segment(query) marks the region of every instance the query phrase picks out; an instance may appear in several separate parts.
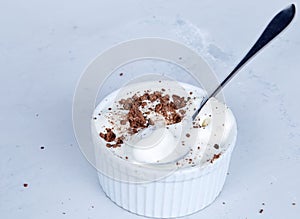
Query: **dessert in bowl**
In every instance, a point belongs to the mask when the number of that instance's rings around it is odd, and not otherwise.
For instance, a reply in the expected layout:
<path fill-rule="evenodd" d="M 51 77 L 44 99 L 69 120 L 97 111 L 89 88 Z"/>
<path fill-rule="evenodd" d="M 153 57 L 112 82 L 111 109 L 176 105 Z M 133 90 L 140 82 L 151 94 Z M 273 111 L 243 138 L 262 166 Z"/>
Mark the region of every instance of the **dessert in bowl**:
<path fill-rule="evenodd" d="M 235 119 L 231 112 L 223 103 L 221 92 L 216 98 L 211 98 L 204 106 L 195 120 L 191 122 L 191 117 L 199 105 L 206 93 L 211 93 L 218 85 L 218 81 L 206 62 L 193 50 L 183 44 L 165 39 L 155 38 L 142 38 L 121 43 L 104 52 L 88 65 L 77 86 L 73 103 L 73 122 L 75 134 L 81 150 L 86 158 L 97 170 L 101 186 L 108 197 L 118 205 L 129 211 L 143 216 L 164 218 L 184 216 L 202 209 L 214 201 L 220 192 L 224 184 L 227 173 L 232 151 L 234 147 L 237 133 Z M 142 78 L 150 73 L 160 76 Z M 99 93 L 99 104 L 94 106 Z M 125 72 L 120 81 L 120 72 Z"/>
<path fill-rule="evenodd" d="M 236 122 L 231 110 L 215 98 L 210 99 L 202 109 L 194 121 L 190 119 L 206 94 L 204 90 L 198 87 L 185 83 L 169 80 L 152 80 L 140 82 L 131 83 L 111 93 L 100 102 L 93 113 L 91 127 L 95 151 L 96 162 L 100 183 L 107 196 L 118 205 L 129 211 L 143 216 L 164 218 L 188 215 L 204 208 L 214 201 L 220 192 L 224 184 L 228 169 L 231 153 L 234 147 L 237 133 Z"/>

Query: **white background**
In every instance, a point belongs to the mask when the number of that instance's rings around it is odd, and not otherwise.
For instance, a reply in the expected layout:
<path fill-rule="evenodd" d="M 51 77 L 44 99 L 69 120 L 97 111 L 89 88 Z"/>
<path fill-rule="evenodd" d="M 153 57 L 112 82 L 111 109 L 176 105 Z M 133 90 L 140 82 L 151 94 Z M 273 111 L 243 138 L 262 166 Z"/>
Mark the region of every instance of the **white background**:
<path fill-rule="evenodd" d="M 118 207 L 105 196 L 98 182 L 96 171 L 85 159 L 81 153 L 73 133 L 71 113 L 73 94 L 83 69 L 98 54 L 116 43 L 138 36 L 167 36 L 174 33 L 185 42 L 196 49 L 197 43 L 221 81 L 255 41 L 271 18 L 290 2 L 281 0 L 257 1 L 175 0 L 164 0 L 140 1 L 136 0 L 84 1 L 44 1 L 34 0 L 20 1 L 0 1 L 0 69 L 1 73 L 0 100 L 0 218 L 141 218 Z M 238 124 L 238 138 L 236 147 L 233 153 L 229 174 L 222 193 L 211 206 L 187 218 L 233 219 L 274 218 L 298 218 L 300 214 L 300 179 L 299 175 L 300 163 L 300 123 L 299 103 L 300 35 L 299 20 L 297 16 L 290 28 L 286 31 L 244 68 L 225 90 L 226 101 L 236 116 Z M 193 36 L 195 26 L 199 29 L 203 37 L 199 42 Z M 182 20 L 191 22 L 182 25 Z M 150 32 L 151 28 L 156 28 L 156 32 Z M 259 213 L 260 208 L 264 209 L 263 214 Z M 28 187 L 24 188 L 23 183 L 28 183 Z"/>

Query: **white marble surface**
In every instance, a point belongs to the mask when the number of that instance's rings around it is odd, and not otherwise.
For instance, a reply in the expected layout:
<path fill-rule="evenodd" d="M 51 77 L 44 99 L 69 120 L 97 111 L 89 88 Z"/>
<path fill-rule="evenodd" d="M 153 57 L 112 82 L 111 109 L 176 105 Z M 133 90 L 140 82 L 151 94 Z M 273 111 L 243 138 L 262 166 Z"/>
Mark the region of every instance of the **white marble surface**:
<path fill-rule="evenodd" d="M 244 1 L 230 0 L 226 1 L 164 0 L 143 1 L 133 0 L 123 1 L 119 0 L 107 1 L 40 1 L 36 0 L 20 1 L 1 1 L 0 14 L 0 38 L 1 94 L 0 113 L 0 218 L 141 218 L 118 207 L 105 196 L 99 185 L 96 172 L 85 159 L 80 151 L 73 133 L 71 116 L 72 98 L 78 80 L 87 63 L 99 53 L 117 42 L 135 37 L 156 35 L 174 38 L 178 38 L 202 52 L 221 80 L 256 39 L 273 15 L 290 3 L 284 0 L 262 1 Z M 204 210 L 186 218 L 236 219 L 257 218 L 298 218 L 300 213 L 300 126 L 299 101 L 300 37 L 299 18 L 297 17 L 289 29 L 278 38 L 250 63 L 244 69 L 225 90 L 227 103 L 236 115 L 239 128 L 237 145 L 234 151 L 228 177 L 222 193 L 214 203 Z M 198 40 L 194 38 L 197 34 L 203 37 Z M 28 183 L 28 187 L 24 188 L 23 183 Z M 264 209 L 263 213 L 259 213 L 259 209 Z"/>

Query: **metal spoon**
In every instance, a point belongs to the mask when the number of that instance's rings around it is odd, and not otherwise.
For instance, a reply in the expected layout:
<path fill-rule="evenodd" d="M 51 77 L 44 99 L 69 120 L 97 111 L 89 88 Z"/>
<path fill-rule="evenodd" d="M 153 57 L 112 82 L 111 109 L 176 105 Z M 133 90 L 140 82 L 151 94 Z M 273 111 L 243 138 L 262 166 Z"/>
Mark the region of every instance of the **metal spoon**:
<path fill-rule="evenodd" d="M 227 83 L 232 79 L 243 66 L 247 61 L 248 61 L 259 51 L 266 45 L 270 42 L 286 28 L 290 23 L 293 19 L 296 11 L 296 8 L 294 4 L 291 4 L 291 5 L 281 11 L 273 18 L 257 41 L 245 56 L 233 70 L 222 82 L 210 95 L 205 98 L 204 98 L 199 107 L 195 112 L 192 117 L 192 120 L 194 120 L 202 108 L 207 102 L 210 98 L 216 96 L 219 92 L 220 90 L 224 88 Z"/>

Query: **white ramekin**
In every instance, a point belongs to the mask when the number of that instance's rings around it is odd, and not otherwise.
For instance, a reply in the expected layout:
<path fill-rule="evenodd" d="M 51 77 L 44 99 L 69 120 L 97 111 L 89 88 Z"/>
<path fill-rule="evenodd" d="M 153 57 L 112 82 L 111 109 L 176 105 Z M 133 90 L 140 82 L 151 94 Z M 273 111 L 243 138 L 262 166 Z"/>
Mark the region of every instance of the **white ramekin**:
<path fill-rule="evenodd" d="M 180 169 L 174 172 L 166 178 L 151 182 L 145 183 L 132 183 L 115 180 L 99 172 L 98 173 L 101 186 L 106 195 L 115 203 L 119 206 L 133 213 L 140 215 L 149 217 L 162 218 L 179 217 L 188 215 L 196 212 L 204 208 L 213 202 L 222 190 L 227 174 L 232 151 L 234 147 L 236 139 L 236 122 L 232 134 L 232 138 L 230 146 L 220 157 L 220 158 L 202 168 L 196 167 L 189 167 Z"/>

